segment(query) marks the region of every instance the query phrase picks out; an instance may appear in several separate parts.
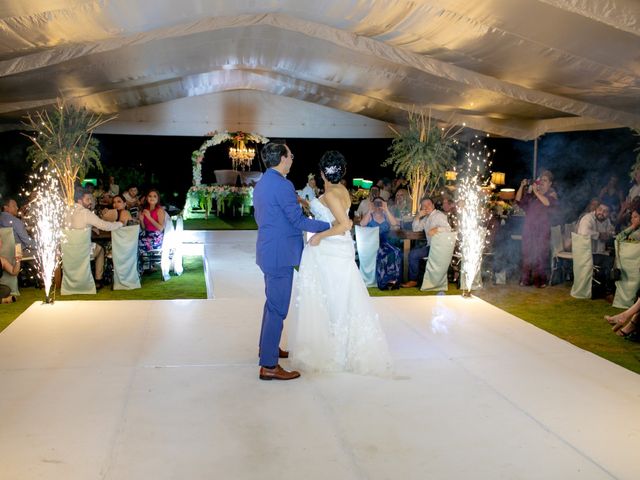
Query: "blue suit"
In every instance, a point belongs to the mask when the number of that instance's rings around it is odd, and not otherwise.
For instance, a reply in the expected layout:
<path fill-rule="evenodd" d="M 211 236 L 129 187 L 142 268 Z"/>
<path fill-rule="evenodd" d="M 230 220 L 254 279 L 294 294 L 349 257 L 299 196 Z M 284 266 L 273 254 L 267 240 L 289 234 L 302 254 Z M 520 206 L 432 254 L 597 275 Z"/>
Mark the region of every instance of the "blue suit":
<path fill-rule="evenodd" d="M 254 214 L 258 227 L 258 236 L 256 248 L 256 262 L 264 274 L 266 302 L 264 307 L 260 340 L 260 366 L 273 366 L 278 364 L 278 351 L 284 320 L 288 312 L 291 294 L 293 274 L 293 267 L 299 265 L 304 244 L 302 231 L 320 232 L 331 228 L 328 223 L 309 219 L 305 217 L 297 200 L 297 196 L 292 183 L 274 169 L 268 169 L 256 186 L 253 194 Z"/>

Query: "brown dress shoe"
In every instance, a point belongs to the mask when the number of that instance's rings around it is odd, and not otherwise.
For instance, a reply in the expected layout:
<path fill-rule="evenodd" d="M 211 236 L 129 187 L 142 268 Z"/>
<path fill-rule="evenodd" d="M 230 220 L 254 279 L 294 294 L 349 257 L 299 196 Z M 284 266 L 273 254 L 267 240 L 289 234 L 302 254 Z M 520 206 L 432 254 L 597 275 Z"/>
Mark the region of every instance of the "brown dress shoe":
<path fill-rule="evenodd" d="M 409 281 L 400 285 L 403 288 L 412 288 L 417 286 L 417 282 L 412 280 Z"/>
<path fill-rule="evenodd" d="M 278 365 L 273 369 L 262 367 L 260 369 L 259 378 L 262 380 L 291 380 L 300 377 L 300 373 L 296 371 L 287 371 L 283 369 L 280 365 Z"/>

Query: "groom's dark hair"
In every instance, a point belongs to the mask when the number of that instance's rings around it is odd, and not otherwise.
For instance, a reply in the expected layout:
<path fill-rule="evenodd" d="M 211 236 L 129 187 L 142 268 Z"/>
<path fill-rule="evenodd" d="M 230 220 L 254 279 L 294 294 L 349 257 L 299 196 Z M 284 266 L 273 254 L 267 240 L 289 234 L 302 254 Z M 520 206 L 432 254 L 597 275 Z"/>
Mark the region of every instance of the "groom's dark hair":
<path fill-rule="evenodd" d="M 281 157 L 284 156 L 286 157 L 288 153 L 284 142 L 272 142 L 274 141 L 268 143 L 262 148 L 261 153 L 261 157 L 266 168 L 274 167 L 279 165 L 281 161 Z"/>

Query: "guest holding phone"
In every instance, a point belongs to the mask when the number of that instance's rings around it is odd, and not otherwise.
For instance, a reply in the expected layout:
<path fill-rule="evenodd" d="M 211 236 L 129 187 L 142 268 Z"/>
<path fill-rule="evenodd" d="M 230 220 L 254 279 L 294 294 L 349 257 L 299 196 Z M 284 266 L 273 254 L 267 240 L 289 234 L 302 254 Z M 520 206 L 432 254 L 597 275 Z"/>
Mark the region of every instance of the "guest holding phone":
<path fill-rule="evenodd" d="M 378 288 L 382 290 L 395 289 L 399 288 L 402 271 L 402 254 L 399 248 L 392 245 L 389 241 L 389 233 L 392 228 L 399 228 L 399 223 L 395 216 L 391 213 L 386 202 L 380 197 L 375 197 L 370 204 L 370 208 L 361 220 L 360 225 L 364 227 L 379 227 L 379 232 L 380 240 L 376 260 L 376 281 Z"/>

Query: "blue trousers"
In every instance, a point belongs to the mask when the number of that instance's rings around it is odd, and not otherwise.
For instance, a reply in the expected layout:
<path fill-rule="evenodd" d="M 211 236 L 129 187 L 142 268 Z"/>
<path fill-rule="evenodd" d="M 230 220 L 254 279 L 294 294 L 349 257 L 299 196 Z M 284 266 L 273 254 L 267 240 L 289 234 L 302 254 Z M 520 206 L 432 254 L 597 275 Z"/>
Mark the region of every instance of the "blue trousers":
<path fill-rule="evenodd" d="M 418 281 L 420 259 L 428 257 L 429 253 L 429 246 L 425 246 L 421 247 L 417 247 L 410 250 L 409 255 L 409 263 L 408 280 Z"/>
<path fill-rule="evenodd" d="M 274 366 L 278 364 L 279 352 L 279 348 L 284 320 L 288 312 L 291 295 L 293 275 L 293 267 L 289 266 L 268 272 L 264 272 L 265 288 L 266 300 L 263 311 L 262 325 L 259 344 L 260 354 L 259 364 L 262 366 Z"/>

